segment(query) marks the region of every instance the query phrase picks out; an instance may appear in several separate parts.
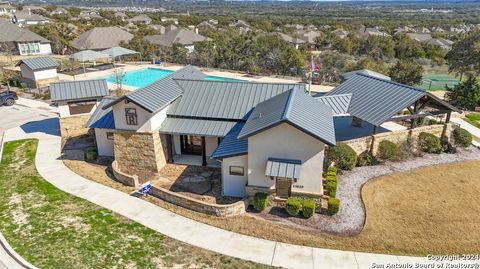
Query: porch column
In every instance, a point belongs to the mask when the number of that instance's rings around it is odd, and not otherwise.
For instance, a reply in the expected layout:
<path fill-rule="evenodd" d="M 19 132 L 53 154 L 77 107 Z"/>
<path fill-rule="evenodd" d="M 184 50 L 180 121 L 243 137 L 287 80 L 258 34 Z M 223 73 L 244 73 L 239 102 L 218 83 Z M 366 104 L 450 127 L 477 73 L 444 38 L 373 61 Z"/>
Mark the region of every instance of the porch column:
<path fill-rule="evenodd" d="M 167 162 L 172 163 L 173 163 L 173 149 L 172 136 L 171 134 L 167 134 L 166 136 L 167 144 Z"/>
<path fill-rule="evenodd" d="M 450 121 L 451 115 L 451 111 L 449 111 L 446 116 L 446 118 L 445 123 L 449 123 Z"/>
<path fill-rule="evenodd" d="M 206 156 L 206 141 L 205 136 L 203 136 L 201 137 L 202 151 L 202 166 L 206 166 L 207 165 Z"/>

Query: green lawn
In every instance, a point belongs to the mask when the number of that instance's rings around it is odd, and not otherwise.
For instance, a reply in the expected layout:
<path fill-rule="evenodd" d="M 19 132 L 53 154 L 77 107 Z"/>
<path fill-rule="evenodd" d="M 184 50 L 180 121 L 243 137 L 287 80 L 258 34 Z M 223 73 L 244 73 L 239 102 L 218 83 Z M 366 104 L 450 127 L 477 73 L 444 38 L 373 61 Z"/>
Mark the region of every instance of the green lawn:
<path fill-rule="evenodd" d="M 4 154 L 0 169 L 0 230 L 15 250 L 28 261 L 42 269 L 53 268 L 162 268 L 174 266 L 178 268 L 265 268 L 261 265 L 224 256 L 188 245 L 167 237 L 99 206 L 61 191 L 43 179 L 36 171 L 34 161 L 37 144 L 37 140 L 22 140 L 5 143 Z"/>
<path fill-rule="evenodd" d="M 480 128 L 480 113 L 469 113 L 465 120 L 466 121 L 475 126 L 478 128 Z"/>

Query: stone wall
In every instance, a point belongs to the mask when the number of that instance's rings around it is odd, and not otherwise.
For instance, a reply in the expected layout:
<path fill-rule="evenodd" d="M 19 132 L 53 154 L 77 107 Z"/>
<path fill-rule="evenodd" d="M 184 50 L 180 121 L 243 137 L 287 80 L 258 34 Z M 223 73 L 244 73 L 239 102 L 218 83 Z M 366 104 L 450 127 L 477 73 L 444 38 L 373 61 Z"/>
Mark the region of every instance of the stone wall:
<path fill-rule="evenodd" d="M 418 127 L 410 130 L 407 130 L 381 133 L 371 136 L 355 139 L 344 141 L 341 142 L 347 144 L 357 153 L 357 155 L 367 150 L 372 149 L 374 156 L 377 152 L 379 143 L 384 140 L 388 140 L 398 145 L 406 142 L 410 139 L 414 148 L 416 147 L 418 140 L 418 135 L 423 132 L 431 133 L 438 137 L 442 137 L 444 134 L 449 140 L 451 137 L 451 133 L 453 130 L 453 124 L 443 124 L 441 125 L 434 125 Z"/>
<path fill-rule="evenodd" d="M 157 174 L 166 164 L 166 157 L 164 147 L 165 139 L 161 139 L 159 132 L 151 133 L 142 133 L 133 131 L 115 130 L 114 135 L 114 156 L 118 165 L 119 171 L 126 172 L 133 174 L 138 175 L 140 184 L 148 181 L 151 176 Z"/>
<path fill-rule="evenodd" d="M 120 171 L 118 167 L 118 165 L 116 161 L 113 161 L 112 164 L 112 168 L 113 174 L 116 180 L 125 185 L 135 187 L 139 186 L 138 176 L 134 175 L 129 175 Z"/>
<path fill-rule="evenodd" d="M 90 114 L 85 114 L 87 115 L 82 115 L 65 117 L 61 117 L 60 120 L 60 124 L 61 134 L 62 138 L 73 137 L 87 134 L 90 128 L 84 127 L 91 116 Z"/>
<path fill-rule="evenodd" d="M 192 198 L 187 196 L 167 190 L 163 188 L 152 186 L 149 192 L 149 194 L 155 197 L 171 203 L 194 211 L 216 216 L 223 217 L 228 217 L 235 216 L 240 214 L 245 213 L 245 210 L 248 206 L 248 201 L 244 200 L 231 204 L 221 205 L 208 203 L 198 200 Z"/>

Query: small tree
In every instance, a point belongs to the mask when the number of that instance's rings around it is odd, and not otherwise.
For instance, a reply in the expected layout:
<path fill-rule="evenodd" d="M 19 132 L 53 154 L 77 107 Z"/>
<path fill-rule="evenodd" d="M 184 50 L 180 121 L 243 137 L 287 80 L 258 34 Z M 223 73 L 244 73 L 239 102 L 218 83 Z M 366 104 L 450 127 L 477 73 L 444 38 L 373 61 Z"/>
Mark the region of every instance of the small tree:
<path fill-rule="evenodd" d="M 414 61 L 410 60 L 399 60 L 395 65 L 390 68 L 389 74 L 392 79 L 397 82 L 412 86 L 420 83 L 422 79 L 423 71 L 423 67 L 418 63 Z"/>
<path fill-rule="evenodd" d="M 475 77 L 469 76 L 467 80 L 459 83 L 452 88 L 447 86 L 446 89 L 447 90 L 446 97 L 447 100 L 452 102 L 457 106 L 463 109 L 473 110 L 475 107 L 480 105 L 480 84 Z"/>
<path fill-rule="evenodd" d="M 116 87 L 116 96 L 120 96 L 124 95 L 123 82 L 124 84 L 125 74 L 126 74 L 123 68 L 119 68 L 114 70 L 114 75 Z"/>

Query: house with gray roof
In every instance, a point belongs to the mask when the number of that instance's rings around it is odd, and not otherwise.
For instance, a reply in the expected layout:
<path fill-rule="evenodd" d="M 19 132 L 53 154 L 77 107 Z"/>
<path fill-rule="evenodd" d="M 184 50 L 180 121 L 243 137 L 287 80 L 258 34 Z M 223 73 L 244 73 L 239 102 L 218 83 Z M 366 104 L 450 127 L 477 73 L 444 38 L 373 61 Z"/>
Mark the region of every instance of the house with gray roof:
<path fill-rule="evenodd" d="M 37 57 L 24 59 L 19 61 L 16 65 L 20 67 L 21 73 L 21 80 L 26 83 L 31 88 L 38 88 L 42 87 L 47 86 L 52 82 L 58 81 L 57 68 L 60 64 L 52 58 L 48 56 L 44 56 L 42 57 Z"/>
<path fill-rule="evenodd" d="M 146 15 L 142 14 L 140 15 L 134 16 L 133 18 L 126 20 L 129 22 L 133 24 L 142 24 L 147 25 L 151 24 L 152 20 L 151 18 Z"/>
<path fill-rule="evenodd" d="M 406 119 L 412 120 L 422 116 L 450 113 L 458 110 L 435 96 L 422 90 L 360 73 L 355 74 L 326 95 L 311 97 L 306 90 L 306 85 L 294 83 L 266 83 L 246 81 L 209 81 L 202 72 L 191 66 L 187 66 L 144 87 L 128 93 L 118 99 L 105 101 L 101 109 L 97 108 L 87 125 L 96 130 L 105 129 L 97 140 L 98 149 L 114 156 L 116 171 L 139 177 L 140 184 L 160 173 L 167 163 L 221 167 L 223 196 L 251 197 L 257 192 L 265 192 L 281 198 L 297 195 L 318 197 L 323 195 L 322 176 L 326 148 L 336 145 L 337 141 L 351 139 L 350 134 L 356 130 L 368 131 L 364 136 L 369 136 L 378 131 L 390 131 L 382 128 L 382 124 L 389 121 Z M 342 125 L 346 117 L 359 119 L 366 128 L 349 125 L 349 129 Z M 106 141 L 107 133 L 113 133 L 113 143 Z M 412 109 L 411 115 L 405 115 L 402 111 Z"/>
<path fill-rule="evenodd" d="M 0 22 L 0 44 L 2 47 L 2 51 L 7 52 L 8 50 L 11 54 L 28 55 L 43 55 L 52 53 L 50 41 L 43 37 L 26 29 L 20 27 L 12 23 Z"/>
<path fill-rule="evenodd" d="M 16 12 L 11 21 L 21 27 L 36 25 L 44 25 L 50 23 L 49 19 L 44 17 L 41 15 L 33 13 L 29 10 L 28 11 L 24 11 Z"/>
<path fill-rule="evenodd" d="M 90 80 L 68 81 L 52 83 L 50 85 L 50 93 L 52 102 L 56 103 L 59 109 L 60 117 L 67 117 L 93 113 L 98 106 L 103 97 L 107 96 L 109 93 L 108 85 L 105 79 L 93 79 L 95 80 Z"/>
<path fill-rule="evenodd" d="M 177 28 L 166 32 L 164 33 L 166 34 L 145 36 L 145 39 L 154 44 L 158 46 L 170 47 L 174 44 L 179 44 L 184 46 L 188 51 L 190 53 L 194 51 L 194 43 L 206 40 L 204 36 L 200 35 L 194 31 L 181 28 Z"/>
<path fill-rule="evenodd" d="M 69 43 L 70 46 L 77 50 L 103 50 L 118 46 L 119 46 L 121 42 L 129 42 L 133 37 L 133 35 L 126 31 L 118 27 L 115 26 L 111 27 L 96 27 L 88 31 L 83 33 Z"/>

